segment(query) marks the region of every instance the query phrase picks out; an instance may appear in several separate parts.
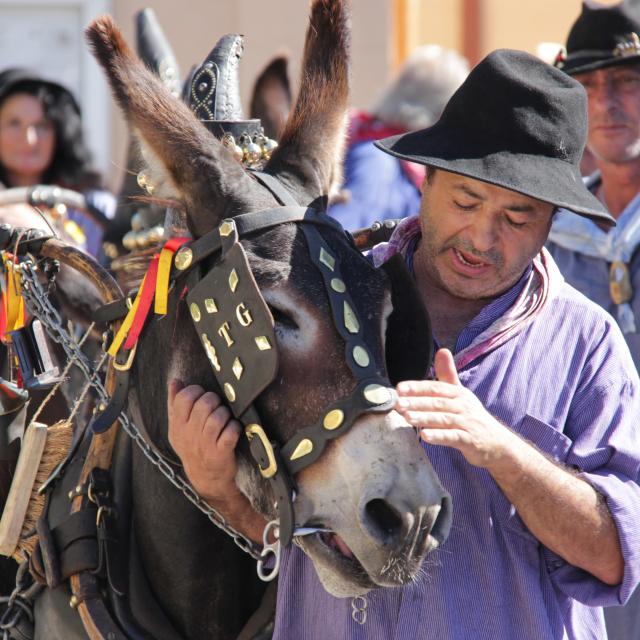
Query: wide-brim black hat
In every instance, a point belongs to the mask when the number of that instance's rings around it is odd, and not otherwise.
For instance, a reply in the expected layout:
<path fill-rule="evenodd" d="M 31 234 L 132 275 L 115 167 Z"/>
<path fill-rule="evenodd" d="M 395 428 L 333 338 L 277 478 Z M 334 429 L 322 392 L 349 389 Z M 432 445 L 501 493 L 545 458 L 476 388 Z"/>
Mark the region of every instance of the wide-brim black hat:
<path fill-rule="evenodd" d="M 601 223 L 616 224 L 605 207 L 584 185 L 579 167 L 587 136 L 587 108 L 585 91 L 579 83 L 559 70 L 524 52 L 509 50 L 497 50 L 490 54 L 475 67 L 447 104 L 439 121 L 427 129 L 384 139 L 375 143 L 381 150 L 403 159 L 460 174 L 508 189 L 574 212 Z"/>
<path fill-rule="evenodd" d="M 78 114 L 80 113 L 80 108 L 73 94 L 64 86 L 56 82 L 43 77 L 38 73 L 30 69 L 17 67 L 7 69 L 0 73 L 0 103 L 9 94 L 18 91 L 21 85 L 38 84 L 45 86 L 54 94 L 66 94 Z"/>
<path fill-rule="evenodd" d="M 633 1 L 625 0 L 615 5 L 604 5 L 588 0 L 583 3 L 581 14 L 571 28 L 567 39 L 566 52 L 561 53 L 555 62 L 556 66 L 571 75 L 595 70 L 607 67 L 640 63 L 640 4 L 637 0 Z"/>

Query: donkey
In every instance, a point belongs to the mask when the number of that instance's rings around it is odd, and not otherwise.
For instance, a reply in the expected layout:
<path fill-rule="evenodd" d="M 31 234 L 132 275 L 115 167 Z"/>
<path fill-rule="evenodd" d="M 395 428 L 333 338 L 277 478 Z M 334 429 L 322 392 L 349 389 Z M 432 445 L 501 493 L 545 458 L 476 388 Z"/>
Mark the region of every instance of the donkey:
<path fill-rule="evenodd" d="M 451 519 L 451 503 L 417 441 L 415 431 L 393 409 L 392 400 L 383 412 L 362 412 L 348 431 L 330 441 L 318 459 L 295 475 L 295 526 L 314 529 L 315 533 L 294 539 L 311 558 L 326 589 L 340 598 L 362 594 L 373 588 L 398 586 L 411 580 L 421 568 L 424 557 L 446 539 Z M 119 435 L 114 465 L 116 493 L 123 504 L 130 503 L 130 529 L 124 507 L 118 506 L 120 527 L 125 533 L 126 596 L 110 596 L 129 637 L 234 639 L 263 594 L 251 561 L 162 477 L 124 433 Z M 304 426 L 317 423 L 336 402 L 355 393 L 358 381 L 334 316 L 323 276 L 311 258 L 304 225 L 288 222 L 243 237 L 241 241 L 259 290 L 272 315 L 279 357 L 278 374 L 254 402 L 270 440 L 286 443 Z M 225 220 L 277 207 L 277 196 L 243 168 L 230 151 L 213 136 L 184 104 L 175 98 L 137 60 L 108 16 L 91 24 L 87 34 L 125 116 L 142 141 L 150 167 L 145 170 L 161 195 L 182 203 L 192 236 L 199 239 Z M 313 0 L 307 33 L 299 94 L 278 146 L 263 170 L 281 184 L 299 205 L 323 211 L 340 159 L 348 97 L 348 27 L 344 0 Z M 342 271 L 338 288 L 349 292 L 354 305 L 349 316 L 368 349 L 366 367 L 385 383 L 385 392 L 393 399 L 391 384 L 408 377 L 425 376 L 431 341 L 428 321 L 407 273 L 396 266 L 378 271 L 356 250 L 343 230 L 328 224 L 315 227 Z M 138 344 L 128 405 L 131 416 L 170 464 L 180 469 L 167 437 L 166 387 L 173 377 L 221 392 L 184 298 L 182 282 L 170 292 L 168 315 L 148 322 Z M 278 517 L 271 489 L 251 459 L 246 441 L 239 446 L 237 483 L 257 511 L 271 521 Z M 84 637 L 59 613 L 62 599 L 47 590 L 36 605 L 36 622 L 47 638 Z M 213 266 L 209 258 L 199 266 L 204 273 Z"/>

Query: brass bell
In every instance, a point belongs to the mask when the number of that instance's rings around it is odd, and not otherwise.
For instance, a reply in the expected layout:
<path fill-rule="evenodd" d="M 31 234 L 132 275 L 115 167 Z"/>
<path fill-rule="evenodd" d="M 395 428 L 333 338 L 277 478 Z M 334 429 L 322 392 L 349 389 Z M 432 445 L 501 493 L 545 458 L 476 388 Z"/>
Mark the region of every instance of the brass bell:
<path fill-rule="evenodd" d="M 144 249 L 149 245 L 149 231 L 141 231 L 136 233 L 136 244 L 137 248 Z"/>
<path fill-rule="evenodd" d="M 236 145 L 236 144 L 234 136 L 229 133 L 225 133 L 221 140 L 222 145 L 227 148 L 233 150 Z"/>
<path fill-rule="evenodd" d="M 164 235 L 164 228 L 158 225 L 151 228 L 148 233 L 148 239 L 150 244 L 154 244 L 158 243 L 163 239 Z"/>
<path fill-rule="evenodd" d="M 244 157 L 244 152 L 241 146 L 235 145 L 233 149 L 234 156 L 235 158 L 238 162 L 242 162 L 242 161 Z"/>
<path fill-rule="evenodd" d="M 273 152 L 278 146 L 278 144 L 275 140 L 267 138 L 262 148 L 262 154 L 264 158 L 268 160 L 271 156 Z"/>
<path fill-rule="evenodd" d="M 262 157 L 262 150 L 260 146 L 253 142 L 250 142 L 245 149 L 245 161 L 250 165 L 258 163 Z"/>
<path fill-rule="evenodd" d="M 147 179 L 146 175 L 145 175 L 142 171 L 137 174 L 137 182 L 138 186 L 142 189 L 146 189 Z"/>
<path fill-rule="evenodd" d="M 137 212 L 132 215 L 131 221 L 131 229 L 134 231 L 141 231 L 144 227 L 144 226 L 141 214 Z"/>
<path fill-rule="evenodd" d="M 128 231 L 124 236 L 122 240 L 123 245 L 128 251 L 132 251 L 137 247 L 137 243 L 136 236 L 137 238 L 137 233 L 133 231 Z"/>

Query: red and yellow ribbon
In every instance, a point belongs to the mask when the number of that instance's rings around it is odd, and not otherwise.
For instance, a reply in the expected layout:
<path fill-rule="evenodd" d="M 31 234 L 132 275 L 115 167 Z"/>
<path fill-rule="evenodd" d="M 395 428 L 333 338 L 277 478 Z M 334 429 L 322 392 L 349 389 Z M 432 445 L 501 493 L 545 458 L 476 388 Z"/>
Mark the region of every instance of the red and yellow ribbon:
<path fill-rule="evenodd" d="M 136 344 L 155 298 L 154 312 L 159 315 L 165 315 L 167 311 L 168 294 L 170 282 L 170 274 L 174 254 L 189 238 L 181 237 L 168 239 L 159 255 L 155 254 L 151 262 L 132 305 L 113 341 L 108 351 L 109 355 L 115 356 L 124 342 L 124 350 L 131 350 Z"/>
<path fill-rule="evenodd" d="M 12 331 L 20 329 L 26 325 L 26 314 L 24 302 L 21 293 L 21 278 L 17 263 L 14 257 L 4 253 L 2 258 L 6 276 L 5 285 L 3 289 L 2 302 L 2 311 L 0 315 L 0 339 L 5 342 L 11 338 L 6 334 Z"/>

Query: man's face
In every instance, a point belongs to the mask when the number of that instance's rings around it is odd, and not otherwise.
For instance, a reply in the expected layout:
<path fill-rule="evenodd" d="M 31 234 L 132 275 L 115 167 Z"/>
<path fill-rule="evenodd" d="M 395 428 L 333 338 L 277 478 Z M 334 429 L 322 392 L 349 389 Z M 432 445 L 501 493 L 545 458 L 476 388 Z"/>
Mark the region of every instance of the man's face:
<path fill-rule="evenodd" d="M 587 93 L 588 101 L 589 128 L 588 147 L 598 160 L 615 164 L 626 163 L 640 158 L 640 65 L 635 64 L 601 69 L 576 75 L 575 79 L 582 83 Z"/>
<path fill-rule="evenodd" d="M 437 287 L 458 298 L 473 300 L 495 297 L 513 286 L 522 275 L 533 258 L 541 249 L 548 235 L 554 209 L 552 205 L 509 190 L 456 174 L 439 170 L 424 182 L 421 212 L 422 241 L 418 247 L 426 267 L 426 275 Z"/>

